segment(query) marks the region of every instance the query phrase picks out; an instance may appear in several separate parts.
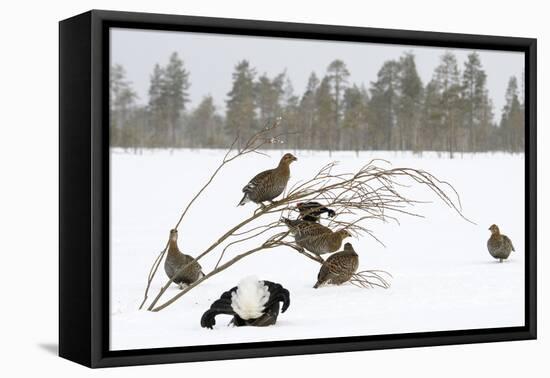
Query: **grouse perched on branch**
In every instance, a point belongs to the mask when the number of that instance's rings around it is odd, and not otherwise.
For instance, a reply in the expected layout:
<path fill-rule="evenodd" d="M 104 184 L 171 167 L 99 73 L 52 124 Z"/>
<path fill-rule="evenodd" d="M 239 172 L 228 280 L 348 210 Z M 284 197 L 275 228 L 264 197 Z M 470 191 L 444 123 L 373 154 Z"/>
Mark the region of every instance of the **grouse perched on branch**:
<path fill-rule="evenodd" d="M 316 284 L 312 287 L 317 288 L 324 284 L 330 284 L 339 285 L 349 281 L 357 270 L 359 265 L 359 258 L 350 242 L 344 245 L 344 250 L 336 253 L 328 257 L 321 267 L 318 276 Z"/>
<path fill-rule="evenodd" d="M 180 252 L 177 243 L 178 233 L 176 229 L 171 229 L 170 234 L 168 251 L 164 266 L 167 276 L 182 289 L 187 285 L 189 285 L 193 283 L 204 276 L 204 274 L 200 265 L 193 257 Z"/>
<path fill-rule="evenodd" d="M 487 247 L 491 256 L 497 259 L 501 262 L 509 257 L 512 251 L 515 251 L 514 247 L 511 240 L 507 236 L 500 233 L 499 227 L 495 223 L 489 227 L 491 235 L 487 243 Z"/>
<path fill-rule="evenodd" d="M 261 172 L 251 179 L 249 183 L 242 189 L 244 195 L 238 205 L 239 206 L 251 201 L 258 204 L 267 201 L 271 201 L 283 192 L 288 182 L 290 175 L 290 164 L 298 159 L 290 153 L 286 153 L 281 159 L 277 167 L 272 169 Z"/>
<path fill-rule="evenodd" d="M 319 222 L 320 217 L 323 213 L 327 213 L 330 219 L 336 215 L 335 211 L 322 205 L 317 202 L 311 201 L 304 203 L 297 203 L 297 209 L 299 210 L 301 219 L 308 221 L 315 222 Z"/>
<path fill-rule="evenodd" d="M 348 230 L 342 229 L 334 232 L 330 229 L 318 223 L 299 219 L 293 220 L 283 218 L 284 223 L 288 226 L 290 232 L 294 235 L 296 244 L 301 247 L 317 255 L 335 252 L 340 248 L 343 240 L 351 235 Z"/>
<path fill-rule="evenodd" d="M 281 312 L 285 312 L 288 308 L 290 304 L 290 295 L 288 291 L 279 284 L 268 281 L 261 281 L 252 276 L 241 280 L 237 287 L 235 287 L 223 293 L 219 299 L 212 303 L 210 309 L 205 312 L 201 319 L 201 327 L 212 329 L 215 324 L 215 317 L 220 314 L 232 315 L 233 317 L 230 323 L 235 326 L 267 326 L 275 324 L 279 314 L 280 306 L 279 302 L 283 302 Z"/>

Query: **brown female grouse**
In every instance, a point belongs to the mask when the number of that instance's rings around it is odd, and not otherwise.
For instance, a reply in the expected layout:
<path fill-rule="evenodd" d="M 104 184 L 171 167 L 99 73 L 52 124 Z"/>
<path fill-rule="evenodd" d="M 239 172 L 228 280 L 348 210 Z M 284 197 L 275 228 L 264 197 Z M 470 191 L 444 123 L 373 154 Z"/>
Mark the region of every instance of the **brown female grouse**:
<path fill-rule="evenodd" d="M 258 174 L 250 180 L 250 181 L 242 190 L 244 195 L 238 205 L 239 206 L 251 201 L 260 204 L 266 201 L 271 201 L 283 192 L 288 182 L 290 175 L 289 165 L 298 159 L 290 153 L 286 153 L 281 159 L 278 166 L 276 168 L 264 171 Z"/>
<path fill-rule="evenodd" d="M 499 227 L 495 223 L 488 228 L 491 232 L 491 236 L 487 243 L 487 247 L 491 256 L 497 259 L 501 262 L 509 257 L 512 251 L 515 251 L 514 247 L 511 240 L 507 236 L 500 233 Z"/>
<path fill-rule="evenodd" d="M 351 235 L 347 230 L 343 229 L 334 232 L 327 227 L 315 222 L 300 220 L 302 219 L 292 220 L 285 218 L 283 220 L 288 227 L 291 233 L 294 235 L 296 244 L 301 247 L 317 255 L 335 252 L 340 248 L 343 240 Z"/>
<path fill-rule="evenodd" d="M 202 269 L 198 262 L 192 257 L 180 252 L 177 243 L 178 234 L 176 229 L 172 229 L 170 232 L 169 246 L 167 255 L 164 266 L 167 276 L 182 289 L 187 285 L 189 285 L 193 283 L 204 276 Z"/>
<path fill-rule="evenodd" d="M 344 250 L 329 256 L 320 269 L 316 283 L 314 286 L 315 289 L 324 284 L 330 284 L 339 285 L 349 281 L 357 270 L 359 265 L 359 259 L 357 254 L 350 243 L 346 243 L 344 246 Z"/>

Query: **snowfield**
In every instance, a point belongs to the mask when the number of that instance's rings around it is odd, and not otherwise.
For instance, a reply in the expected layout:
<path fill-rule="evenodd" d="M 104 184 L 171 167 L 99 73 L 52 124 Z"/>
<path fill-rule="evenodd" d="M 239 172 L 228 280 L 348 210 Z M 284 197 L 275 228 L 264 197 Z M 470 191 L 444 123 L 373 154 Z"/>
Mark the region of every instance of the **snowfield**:
<path fill-rule="evenodd" d="M 320 265 L 287 248 L 277 248 L 253 254 L 195 288 L 169 307 L 157 313 L 138 310 L 152 262 L 165 245 L 170 229 L 174 226 L 186 204 L 205 182 L 221 160 L 225 150 L 146 150 L 139 154 L 113 149 L 111 156 L 111 251 L 110 269 L 111 301 L 110 346 L 112 350 L 352 336 L 518 326 L 524 326 L 524 154 L 465 154 L 452 159 L 433 153 L 425 153 L 421 156 L 397 152 L 336 152 L 330 158 L 328 152 L 292 151 L 299 159 L 292 165 L 289 185 L 312 176 L 321 166 L 335 160 L 339 161 L 338 171 L 354 171 L 373 158 L 387 159 L 395 167 L 421 168 L 453 184 L 460 193 L 464 214 L 478 225 L 468 223 L 446 206 L 424 187 L 404 189 L 413 198 L 432 202 L 408 209 L 423 214 L 425 218 L 400 216 L 400 223 L 366 223 L 385 244 L 385 248 L 369 236 L 349 239 L 360 257 L 360 269 L 383 269 L 394 275 L 389 289 L 362 289 L 349 284 L 337 287 L 313 288 Z M 270 158 L 253 154 L 233 162 L 223 171 L 190 210 L 179 228 L 179 247 L 182 252 L 196 256 L 226 231 L 255 210 L 256 205 L 236 206 L 242 196 L 241 189 L 256 173 L 275 166 L 285 151 L 269 151 Z M 280 315 L 276 325 L 264 328 L 246 327 L 226 327 L 231 317 L 219 315 L 214 330 L 200 328 L 200 317 L 221 294 L 249 275 L 280 283 L 290 291 L 291 304 L 287 312 Z M 505 263 L 499 263 L 488 254 L 486 242 L 490 235 L 488 228 L 494 222 L 512 239 L 516 249 Z M 162 264 L 151 287 L 149 298 L 153 298 L 167 279 Z M 212 270 L 219 256 L 219 251 L 200 259 L 204 271 Z M 248 243 L 228 251 L 226 258 L 244 251 Z M 168 299 L 180 290 L 173 284 L 160 302 Z"/>

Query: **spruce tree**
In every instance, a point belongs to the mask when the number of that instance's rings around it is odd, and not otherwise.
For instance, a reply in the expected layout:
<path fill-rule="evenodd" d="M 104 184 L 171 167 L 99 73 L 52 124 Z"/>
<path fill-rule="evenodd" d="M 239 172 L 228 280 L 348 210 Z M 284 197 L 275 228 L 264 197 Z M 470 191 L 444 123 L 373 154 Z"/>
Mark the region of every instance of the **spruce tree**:
<path fill-rule="evenodd" d="M 239 137 L 241 141 L 244 140 L 257 129 L 257 122 L 255 110 L 254 81 L 256 71 L 252 68 L 247 60 L 242 60 L 236 66 L 232 76 L 233 82 L 231 91 L 228 93 L 226 119 L 226 129 L 231 138 Z"/>

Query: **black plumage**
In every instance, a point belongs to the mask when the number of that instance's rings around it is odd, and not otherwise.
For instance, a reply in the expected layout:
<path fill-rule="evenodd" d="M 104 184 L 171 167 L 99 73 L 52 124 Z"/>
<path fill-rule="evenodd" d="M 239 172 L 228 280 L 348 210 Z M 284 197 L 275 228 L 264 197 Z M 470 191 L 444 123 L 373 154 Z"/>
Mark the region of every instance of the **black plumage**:
<path fill-rule="evenodd" d="M 239 285 L 223 293 L 219 299 L 213 302 L 209 310 L 206 311 L 201 318 L 201 327 L 212 329 L 216 323 L 215 317 L 220 314 L 231 315 L 233 317 L 230 323 L 235 326 L 267 326 L 275 324 L 280 311 L 284 313 L 288 308 L 290 304 L 290 296 L 289 291 L 277 283 L 265 280 L 261 281 L 254 277 L 248 277 L 240 282 Z M 279 306 L 282 301 L 282 308 Z"/>
<path fill-rule="evenodd" d="M 324 206 L 317 202 L 311 201 L 310 202 L 300 203 L 297 204 L 297 208 L 300 213 L 300 218 L 306 221 L 319 222 L 320 218 L 323 213 L 327 213 L 328 217 L 331 218 L 335 216 L 336 214 L 334 210 Z"/>

